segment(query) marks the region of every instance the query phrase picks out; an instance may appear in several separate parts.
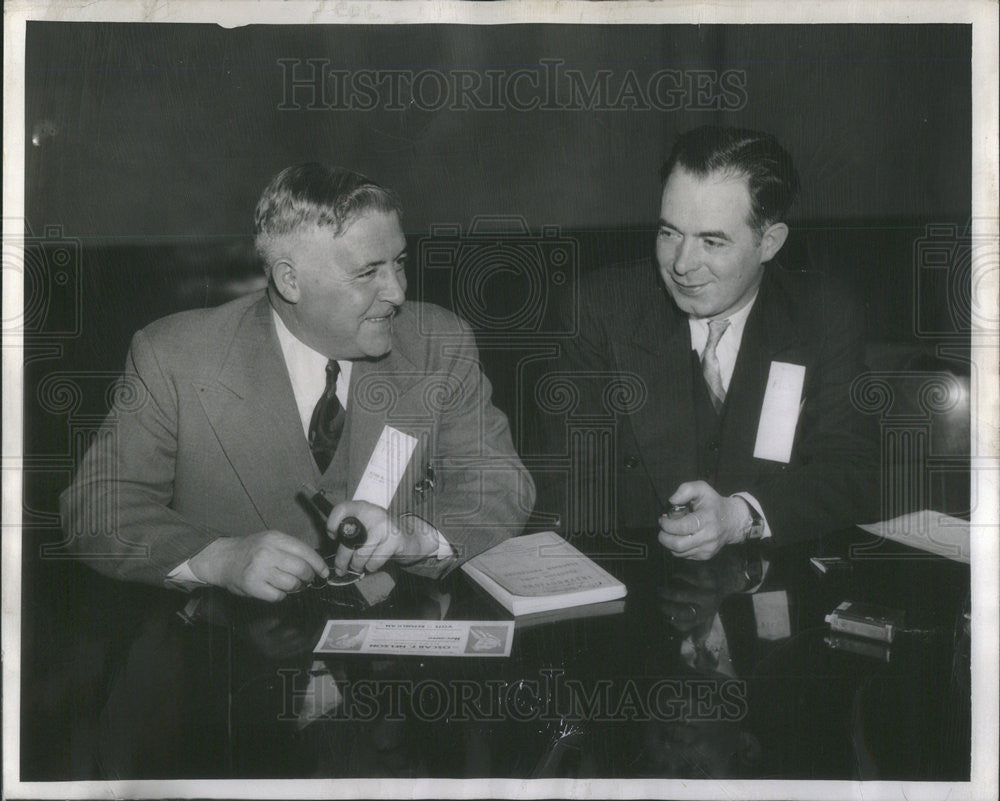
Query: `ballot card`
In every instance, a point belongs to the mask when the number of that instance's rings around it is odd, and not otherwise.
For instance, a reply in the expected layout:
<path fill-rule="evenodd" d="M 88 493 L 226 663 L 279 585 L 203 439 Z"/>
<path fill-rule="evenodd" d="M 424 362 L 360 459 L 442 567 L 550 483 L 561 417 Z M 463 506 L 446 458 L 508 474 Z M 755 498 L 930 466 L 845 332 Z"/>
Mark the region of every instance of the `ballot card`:
<path fill-rule="evenodd" d="M 384 427 L 352 499 L 368 502 L 386 509 L 389 507 L 404 474 L 418 442 L 416 438 L 388 425 Z"/>
<path fill-rule="evenodd" d="M 764 396 L 753 456 L 755 458 L 786 463 L 790 463 L 795 432 L 799 415 L 805 376 L 805 366 L 772 360 Z"/>
<path fill-rule="evenodd" d="M 491 657 L 504 657 L 510 655 L 514 621 L 367 620 L 329 620 L 313 652 L 320 653 L 408 654 L 420 656 Z"/>

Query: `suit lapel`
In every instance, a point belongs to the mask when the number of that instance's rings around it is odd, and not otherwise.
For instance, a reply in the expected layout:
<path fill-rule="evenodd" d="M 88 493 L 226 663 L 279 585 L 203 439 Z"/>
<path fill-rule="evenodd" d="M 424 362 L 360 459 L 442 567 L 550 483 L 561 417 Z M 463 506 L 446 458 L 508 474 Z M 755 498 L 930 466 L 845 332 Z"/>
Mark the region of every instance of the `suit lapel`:
<path fill-rule="evenodd" d="M 617 361 L 623 370 L 640 375 L 649 394 L 643 407 L 627 418 L 661 504 L 665 505 L 679 483 L 698 477 L 690 332 L 686 317 L 677 310 L 665 292 L 655 292 L 637 322 L 632 336 L 625 344 Z M 741 471 L 750 470 L 763 397 L 772 360 L 807 363 L 791 303 L 767 267 L 757 301 L 747 321 L 726 402 L 719 467 Z"/>
<path fill-rule="evenodd" d="M 380 359 L 355 361 L 352 368 L 345 434 L 348 444 L 347 467 L 347 496 L 352 497 L 386 424 L 403 430 L 407 427 L 405 409 L 411 409 L 419 416 L 420 409 L 411 405 L 406 396 L 425 375 L 426 371 L 415 367 L 415 358 L 410 352 L 408 336 L 397 330 L 392 351 Z M 406 328 L 405 320 L 397 320 L 397 326 Z"/>
<path fill-rule="evenodd" d="M 646 465 L 660 501 L 664 507 L 680 482 L 696 475 L 697 471 L 691 357 L 690 331 L 684 316 L 677 311 L 663 289 L 651 295 L 652 301 L 639 319 L 631 339 L 624 348 L 620 362 L 623 369 L 638 374 L 646 385 L 647 402 L 627 419 L 633 431 L 642 461 Z"/>
<path fill-rule="evenodd" d="M 302 483 L 322 484 L 322 479 L 303 432 L 291 384 L 274 327 L 270 306 L 265 296 L 249 308 L 240 323 L 216 380 L 195 383 L 198 397 L 219 442 L 266 527 L 280 529 L 286 521 L 302 513 L 295 495 Z M 405 429 L 406 408 L 419 417 L 422 409 L 406 397 L 426 374 L 416 367 L 412 321 L 401 316 L 393 350 L 381 359 L 355 361 L 352 368 L 346 422 L 342 440 L 346 447 L 339 448 L 326 475 L 347 475 L 346 495 L 351 498 L 386 423 Z"/>
<path fill-rule="evenodd" d="M 296 504 L 295 497 L 299 485 L 304 482 L 316 483 L 319 475 L 302 429 L 290 381 L 275 331 L 269 303 L 265 296 L 246 311 L 216 381 L 195 385 L 204 410 L 221 446 L 265 525 L 279 529 L 290 508 Z"/>
<path fill-rule="evenodd" d="M 775 283 L 771 267 L 767 267 L 757 300 L 747 320 L 727 397 L 723 427 L 721 465 L 733 465 L 741 457 L 751 462 L 754 448 L 764 395 L 772 361 L 783 361 L 805 365 L 802 340 L 793 318 L 793 311 L 789 300 Z"/>
<path fill-rule="evenodd" d="M 767 337 L 762 305 L 759 301 L 752 310 L 745 325 L 739 351 L 727 394 L 722 423 L 720 466 L 730 464 L 740 455 L 749 455 L 753 452 L 761 410 L 761 405 L 770 365 L 770 357 L 766 344 Z"/>

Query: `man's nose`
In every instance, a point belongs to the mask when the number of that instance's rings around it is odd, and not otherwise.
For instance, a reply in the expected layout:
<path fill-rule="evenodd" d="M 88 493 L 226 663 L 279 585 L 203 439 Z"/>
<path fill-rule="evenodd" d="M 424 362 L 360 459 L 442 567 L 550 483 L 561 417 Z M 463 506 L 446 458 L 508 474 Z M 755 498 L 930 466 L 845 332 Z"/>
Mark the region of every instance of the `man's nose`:
<path fill-rule="evenodd" d="M 386 271 L 385 277 L 383 278 L 379 296 L 381 300 L 399 306 L 404 302 L 405 298 L 406 281 L 404 273 L 400 270 L 391 269 Z"/>
<path fill-rule="evenodd" d="M 679 275 L 683 275 L 693 270 L 697 267 L 695 251 L 695 244 L 690 239 L 686 239 L 677 246 L 674 254 L 673 267 L 673 271 Z"/>

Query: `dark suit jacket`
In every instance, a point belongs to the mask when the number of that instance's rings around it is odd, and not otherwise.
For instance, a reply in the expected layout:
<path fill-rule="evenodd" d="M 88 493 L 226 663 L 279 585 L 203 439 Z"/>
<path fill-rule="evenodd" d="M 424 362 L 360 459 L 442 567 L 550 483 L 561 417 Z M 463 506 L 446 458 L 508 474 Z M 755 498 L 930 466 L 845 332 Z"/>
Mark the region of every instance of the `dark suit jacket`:
<path fill-rule="evenodd" d="M 441 530 L 461 558 L 467 558 L 520 531 L 534 501 L 534 486 L 513 448 L 506 418 L 490 401 L 491 387 L 481 370 L 471 332 L 452 314 L 429 304 L 406 303 L 394 323 L 394 349 L 382 359 L 354 361 L 344 434 L 335 457 L 325 475 L 319 473 L 306 442 L 266 296 L 259 292 L 214 309 L 185 312 L 157 321 L 135 335 L 127 359 L 125 375 L 109 417 L 61 499 L 64 525 L 77 551 L 96 569 L 118 578 L 161 584 L 168 573 L 220 535 L 237 536 L 274 528 L 318 546 L 323 528 L 296 494 L 304 481 L 332 490 L 335 502 L 352 496 L 385 424 L 418 437 L 419 443 L 392 504 L 394 512 L 413 511 Z M 424 481 L 429 463 L 434 469 L 434 487 Z"/>
<path fill-rule="evenodd" d="M 806 537 L 878 517 L 877 441 L 873 423 L 855 410 L 851 400 L 851 383 L 863 370 L 863 326 L 857 308 L 822 275 L 790 272 L 768 264 L 755 305 L 747 321 L 723 416 L 716 490 L 725 495 L 746 490 L 760 502 L 776 540 Z M 653 263 L 645 262 L 586 275 L 571 302 L 580 335 L 566 345 L 557 370 L 558 380 L 577 393 L 574 404 L 564 404 L 547 420 L 546 453 L 568 456 L 571 463 L 569 484 L 578 499 L 593 496 L 608 469 L 615 473 L 616 497 L 610 525 L 652 528 L 679 484 L 699 478 L 695 426 L 694 390 L 690 334 L 687 318 L 672 302 Z M 771 361 L 789 362 L 806 366 L 803 402 L 789 465 L 752 457 Z M 613 425 L 613 451 L 603 467 L 570 452 L 567 431 L 609 424 Z M 552 470 L 545 480 L 537 511 L 567 513 L 566 482 Z M 557 379 L 547 376 L 549 395 Z M 569 513 L 577 521 L 587 513 Z"/>

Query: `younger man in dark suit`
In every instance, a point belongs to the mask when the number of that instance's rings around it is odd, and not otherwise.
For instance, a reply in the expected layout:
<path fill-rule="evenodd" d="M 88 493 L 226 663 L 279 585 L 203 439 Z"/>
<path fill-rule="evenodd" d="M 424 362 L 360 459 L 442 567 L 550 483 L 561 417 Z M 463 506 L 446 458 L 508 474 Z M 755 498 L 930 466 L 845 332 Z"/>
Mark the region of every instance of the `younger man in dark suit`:
<path fill-rule="evenodd" d="M 662 170 L 662 194 L 656 248 L 657 271 L 649 262 L 587 275 L 578 298 L 579 337 L 567 346 L 559 372 L 574 383 L 580 399 L 574 414 L 612 413 L 616 423 L 613 461 L 571 471 L 568 527 L 572 529 L 603 470 L 616 473 L 616 507 L 611 526 L 659 529 L 658 540 L 679 557 L 707 560 L 725 545 L 754 537 L 772 537 L 777 541 L 814 535 L 878 516 L 874 437 L 867 422 L 851 404 L 851 384 L 863 369 L 863 325 L 856 308 L 821 275 L 789 272 L 771 262 L 789 236 L 785 218 L 799 185 L 790 156 L 772 136 L 750 130 L 704 127 L 680 135 Z M 687 506 L 687 513 L 666 516 L 669 505 Z M 627 389 L 608 407 L 616 383 Z"/>

